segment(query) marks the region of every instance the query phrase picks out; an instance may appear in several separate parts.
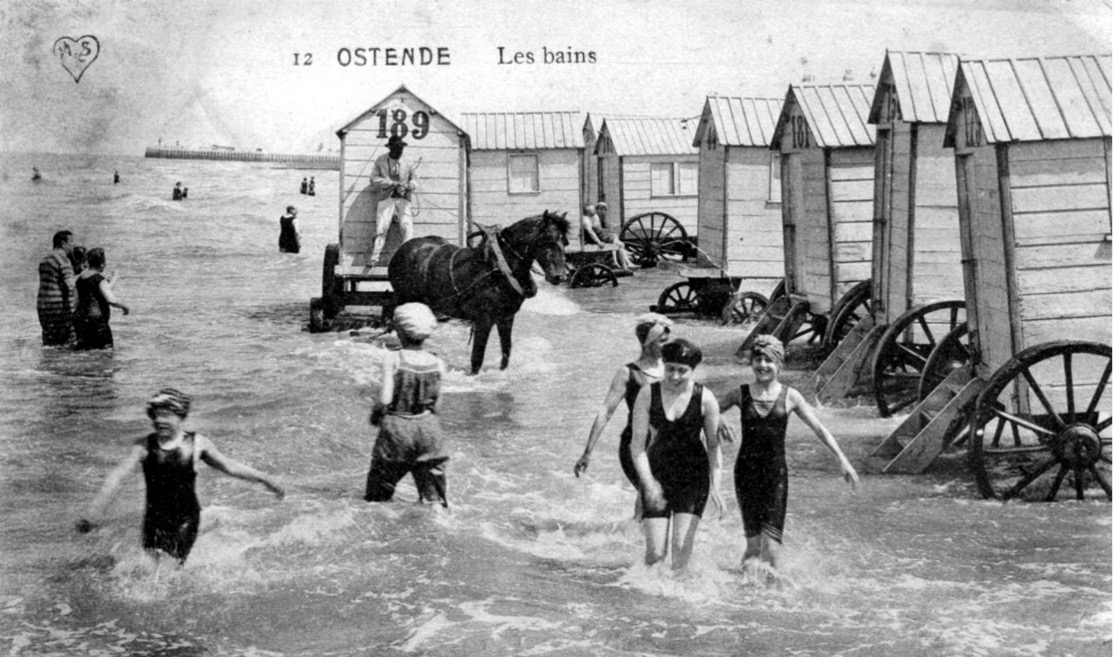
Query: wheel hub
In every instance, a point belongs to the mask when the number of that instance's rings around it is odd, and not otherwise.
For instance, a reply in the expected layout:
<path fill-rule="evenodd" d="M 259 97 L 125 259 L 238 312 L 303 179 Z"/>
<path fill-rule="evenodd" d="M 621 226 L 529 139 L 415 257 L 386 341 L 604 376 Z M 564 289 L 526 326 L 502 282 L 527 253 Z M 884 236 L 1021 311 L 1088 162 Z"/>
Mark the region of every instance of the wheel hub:
<path fill-rule="evenodd" d="M 1086 467 L 1095 463 L 1100 458 L 1102 450 L 1101 440 L 1097 432 L 1090 426 L 1083 424 L 1072 424 L 1065 428 L 1053 440 L 1053 453 L 1062 463 L 1074 467 Z"/>

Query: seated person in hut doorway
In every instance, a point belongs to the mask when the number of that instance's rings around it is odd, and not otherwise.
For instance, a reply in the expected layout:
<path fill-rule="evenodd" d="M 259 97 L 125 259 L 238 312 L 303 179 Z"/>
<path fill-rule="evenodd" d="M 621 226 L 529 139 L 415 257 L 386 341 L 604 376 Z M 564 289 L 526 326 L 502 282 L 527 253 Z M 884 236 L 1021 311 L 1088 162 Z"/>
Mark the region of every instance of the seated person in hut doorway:
<path fill-rule="evenodd" d="M 582 240 L 583 244 L 604 247 L 616 247 L 612 252 L 612 261 L 615 268 L 633 272 L 632 262 L 623 245 L 615 234 L 602 224 L 595 208 L 589 204 L 583 207 L 583 213 L 581 222 Z"/>
<path fill-rule="evenodd" d="M 375 160 L 371 181 L 376 192 L 377 202 L 377 216 L 373 251 L 368 266 L 377 267 L 382 252 L 384 240 L 391 223 L 397 221 L 403 234 L 403 242 L 410 240 L 413 236 L 413 221 L 411 207 L 411 196 L 417 186 L 414 176 L 414 168 L 409 162 L 403 159 L 403 152 L 407 144 L 401 137 L 393 135 L 387 142 L 388 153 L 380 156 Z"/>

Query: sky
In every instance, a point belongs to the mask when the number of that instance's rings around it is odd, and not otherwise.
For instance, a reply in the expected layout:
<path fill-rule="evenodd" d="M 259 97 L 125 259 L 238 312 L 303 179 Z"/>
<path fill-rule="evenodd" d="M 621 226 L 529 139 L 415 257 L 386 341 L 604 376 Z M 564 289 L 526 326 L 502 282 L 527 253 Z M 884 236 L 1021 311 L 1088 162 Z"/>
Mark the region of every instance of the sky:
<path fill-rule="evenodd" d="M 454 121 L 462 112 L 569 111 L 677 117 L 697 116 L 708 94 L 781 98 L 807 72 L 818 82 L 837 82 L 849 71 L 854 81 L 866 83 L 880 70 L 887 49 L 953 52 L 980 58 L 1111 53 L 1112 15 L 1108 0 L 554 0 L 485 1 L 477 0 L 178 0 L 13 0 L 0 7 L 0 151 L 135 154 L 159 143 L 194 148 L 218 144 L 244 149 L 299 153 L 338 148 L 335 131 L 403 84 Z M 352 52 L 373 48 L 445 48 L 450 63 L 438 66 L 356 65 Z M 52 51 L 56 39 L 96 36 L 100 51 L 76 82 Z M 594 53 L 595 63 L 544 63 L 542 51 Z M 500 63 L 500 46 L 508 62 L 516 52 L 533 54 L 534 63 Z"/>

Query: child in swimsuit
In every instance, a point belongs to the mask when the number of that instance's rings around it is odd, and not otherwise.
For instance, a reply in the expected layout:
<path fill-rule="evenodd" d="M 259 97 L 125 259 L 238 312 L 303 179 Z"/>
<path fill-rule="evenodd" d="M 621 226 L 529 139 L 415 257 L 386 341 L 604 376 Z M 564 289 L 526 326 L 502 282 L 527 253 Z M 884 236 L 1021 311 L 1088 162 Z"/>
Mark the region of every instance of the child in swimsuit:
<path fill-rule="evenodd" d="M 693 372 L 702 359 L 700 348 L 685 340 L 677 338 L 662 348 L 665 375 L 661 382 L 647 385 L 641 389 L 634 404 L 633 425 L 632 459 L 638 476 L 644 506 L 643 523 L 646 546 L 645 563 L 649 566 L 665 559 L 672 526 L 672 568 L 679 571 L 687 566 L 700 519 L 710 494 L 722 513 L 724 509 L 720 493 L 721 454 L 718 434 L 719 410 L 713 393 L 693 381 Z"/>
<path fill-rule="evenodd" d="M 642 348 L 638 359 L 623 366 L 614 375 L 603 403 L 599 409 L 592 425 L 584 452 L 574 465 L 574 475 L 579 478 L 587 469 L 595 446 L 621 401 L 626 402 L 628 410 L 627 423 L 621 434 L 619 450 L 620 465 L 629 482 L 638 490 L 640 484 L 631 459 L 632 412 L 637 395 L 644 385 L 661 380 L 663 372 L 661 348 L 669 338 L 671 320 L 659 314 L 649 313 L 638 318 L 634 333 Z"/>
<path fill-rule="evenodd" d="M 409 472 L 413 475 L 421 502 L 447 507 L 445 465 L 448 459 L 437 409 L 440 393 L 440 384 L 446 373 L 445 364 L 439 357 L 423 349 L 424 342 L 437 327 L 437 320 L 430 308 L 421 303 L 408 303 L 395 308 L 394 325 L 403 348 L 387 356 L 384 363 L 380 395 L 372 410 L 370 423 L 381 427 L 375 443 L 366 485 L 364 500 L 379 502 L 392 500 L 398 482 Z"/>
<path fill-rule="evenodd" d="M 719 410 L 723 412 L 735 406 L 741 410 L 741 442 L 734 471 L 736 495 L 742 516 L 747 545 L 743 559 L 745 567 L 755 560 L 774 569 L 782 540 L 788 489 L 788 475 L 785 456 L 785 436 L 790 413 L 794 413 L 815 433 L 817 437 L 839 460 L 844 479 L 854 488 L 858 483 L 858 475 L 839 447 L 831 433 L 823 426 L 801 394 L 778 380 L 783 364 L 784 349 L 782 343 L 773 335 L 760 335 L 755 338 L 751 351 L 751 365 L 755 378 L 753 385 L 744 384 L 727 392 L 719 401 Z"/>
<path fill-rule="evenodd" d="M 121 486 L 123 479 L 137 467 L 142 467 L 146 485 L 146 505 L 143 526 L 143 548 L 157 558 L 162 551 L 184 564 L 197 537 L 200 518 L 200 508 L 195 489 L 198 460 L 231 476 L 260 483 L 282 500 L 285 491 L 273 478 L 221 454 L 209 438 L 196 433 L 183 431 L 181 424 L 189 413 L 190 399 L 176 389 L 162 389 L 147 402 L 147 415 L 152 421 L 155 432 L 135 442 L 129 455 L 110 472 L 103 487 L 91 505 L 89 516 L 78 521 L 78 530 L 83 533 L 91 531 Z"/>

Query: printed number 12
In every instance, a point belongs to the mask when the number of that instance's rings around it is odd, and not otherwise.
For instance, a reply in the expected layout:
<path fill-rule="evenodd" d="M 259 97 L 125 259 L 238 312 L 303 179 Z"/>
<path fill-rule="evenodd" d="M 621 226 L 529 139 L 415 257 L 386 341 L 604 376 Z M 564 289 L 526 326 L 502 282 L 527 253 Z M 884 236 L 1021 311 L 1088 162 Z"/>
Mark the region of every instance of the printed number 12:
<path fill-rule="evenodd" d="M 306 66 L 310 66 L 312 63 L 312 53 L 306 53 L 302 54 L 298 53 L 294 53 L 294 65 L 297 66 L 301 65 Z"/>

